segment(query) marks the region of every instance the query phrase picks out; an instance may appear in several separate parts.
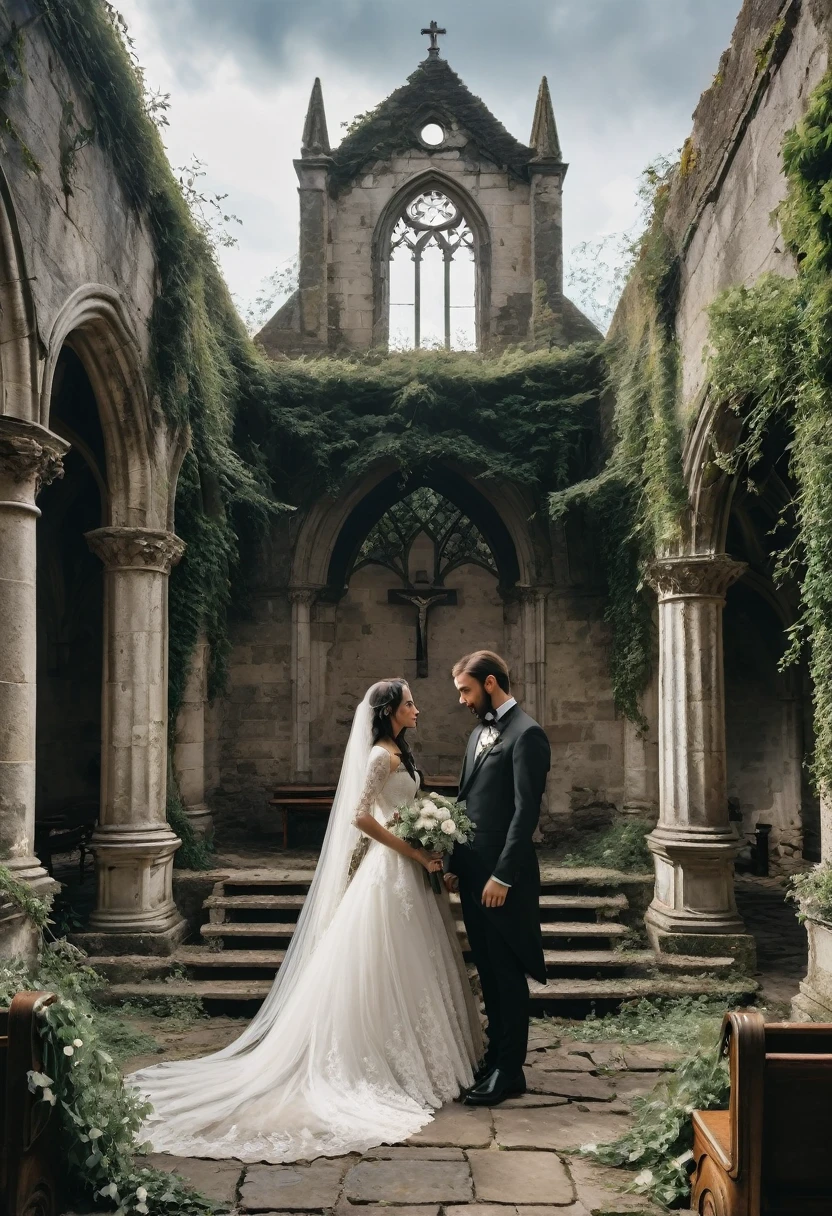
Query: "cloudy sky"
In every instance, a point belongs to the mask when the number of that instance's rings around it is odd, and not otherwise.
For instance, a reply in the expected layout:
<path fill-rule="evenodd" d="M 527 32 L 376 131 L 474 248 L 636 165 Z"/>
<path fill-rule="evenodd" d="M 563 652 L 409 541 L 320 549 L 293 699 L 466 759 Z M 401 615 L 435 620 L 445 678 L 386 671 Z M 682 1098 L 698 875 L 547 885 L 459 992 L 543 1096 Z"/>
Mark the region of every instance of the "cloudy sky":
<path fill-rule="evenodd" d="M 240 305 L 252 301 L 263 279 L 296 253 L 297 195 L 292 159 L 296 156 L 313 77 L 321 76 L 331 142 L 339 141 L 343 123 L 374 105 L 404 81 L 427 51 L 419 29 L 433 18 L 449 30 L 442 42 L 442 55 L 516 137 L 528 141 L 539 77 L 548 75 L 565 159 L 571 164 L 565 186 L 565 248 L 632 225 L 635 217 L 634 193 L 639 173 L 651 159 L 679 148 L 690 128 L 690 113 L 715 72 L 721 51 L 728 45 L 741 0 L 426 0 L 422 7 L 399 0 L 115 0 L 127 20 L 150 85 L 171 95 L 166 143 L 174 167 L 198 157 L 207 165 L 206 186 L 229 195 L 226 205 L 242 219 L 236 248 L 222 251 L 223 268 Z"/>

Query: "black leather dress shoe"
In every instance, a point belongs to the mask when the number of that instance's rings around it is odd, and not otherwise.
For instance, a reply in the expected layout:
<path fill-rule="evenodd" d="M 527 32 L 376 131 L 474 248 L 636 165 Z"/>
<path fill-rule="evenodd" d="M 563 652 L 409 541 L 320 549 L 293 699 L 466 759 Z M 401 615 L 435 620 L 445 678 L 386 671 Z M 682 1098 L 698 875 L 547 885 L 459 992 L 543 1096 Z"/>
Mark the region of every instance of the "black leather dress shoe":
<path fill-rule="evenodd" d="M 518 1074 L 510 1074 L 503 1070 L 496 1067 L 485 1079 L 466 1094 L 463 1100 L 464 1104 L 474 1106 L 495 1106 L 508 1098 L 520 1095 L 526 1091 L 526 1085 L 524 1075 L 522 1071 Z"/>
<path fill-rule="evenodd" d="M 472 1085 L 461 1088 L 456 1100 L 460 1102 L 464 1100 L 468 1093 L 479 1086 L 494 1070 L 495 1066 L 487 1061 L 483 1061 L 474 1072 Z"/>

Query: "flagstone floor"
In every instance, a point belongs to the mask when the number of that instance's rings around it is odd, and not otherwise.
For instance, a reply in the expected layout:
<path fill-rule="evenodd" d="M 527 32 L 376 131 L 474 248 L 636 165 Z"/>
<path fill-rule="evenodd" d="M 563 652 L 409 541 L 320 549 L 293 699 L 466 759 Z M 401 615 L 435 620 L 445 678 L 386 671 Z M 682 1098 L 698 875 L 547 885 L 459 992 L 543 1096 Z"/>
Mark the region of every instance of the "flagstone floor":
<path fill-rule="evenodd" d="M 627 1046 L 560 1040 L 556 1027 L 534 1024 L 526 1070 L 529 1093 L 492 1110 L 477 1110 L 453 1103 L 439 1111 L 434 1121 L 403 1145 L 379 1148 L 365 1154 L 288 1166 L 175 1158 L 160 1154 L 150 1157 L 155 1165 L 178 1172 L 211 1198 L 227 1202 L 240 1214 L 333 1213 L 344 1216 L 360 1207 L 363 1213 L 395 1204 L 398 1216 L 518 1216 L 653 1216 L 658 1210 L 642 1198 L 625 1193 L 633 1173 L 602 1168 L 568 1152 L 584 1143 L 615 1138 L 630 1124 L 632 1097 L 649 1092 L 678 1055 L 666 1045 Z M 220 1048 L 240 1032 L 240 1021 L 216 1017 L 187 1031 L 158 1035 L 161 1052 L 126 1062 L 126 1071 L 150 1061 L 199 1055 Z"/>

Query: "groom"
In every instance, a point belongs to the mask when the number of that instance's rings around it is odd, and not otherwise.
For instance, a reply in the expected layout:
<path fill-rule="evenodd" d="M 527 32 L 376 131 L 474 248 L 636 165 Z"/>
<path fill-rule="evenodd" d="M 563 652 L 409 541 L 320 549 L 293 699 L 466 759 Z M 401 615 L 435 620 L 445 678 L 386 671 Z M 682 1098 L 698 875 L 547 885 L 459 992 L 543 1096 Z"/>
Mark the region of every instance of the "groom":
<path fill-rule="evenodd" d="M 523 1069 L 527 1048 L 530 1006 L 527 975 L 545 983 L 546 977 L 539 912 L 540 874 L 533 838 L 550 761 L 550 744 L 542 727 L 521 709 L 511 694 L 508 666 L 493 652 L 482 650 L 463 657 L 452 670 L 459 699 L 481 722 L 471 734 L 463 763 L 458 797 L 476 828 L 471 842 L 456 845 L 446 864 L 445 882 L 449 890 L 459 890 L 466 931 L 480 978 L 488 1026 L 488 1047 L 473 1086 L 462 1099 L 467 1105 L 492 1106 L 526 1090 Z"/>

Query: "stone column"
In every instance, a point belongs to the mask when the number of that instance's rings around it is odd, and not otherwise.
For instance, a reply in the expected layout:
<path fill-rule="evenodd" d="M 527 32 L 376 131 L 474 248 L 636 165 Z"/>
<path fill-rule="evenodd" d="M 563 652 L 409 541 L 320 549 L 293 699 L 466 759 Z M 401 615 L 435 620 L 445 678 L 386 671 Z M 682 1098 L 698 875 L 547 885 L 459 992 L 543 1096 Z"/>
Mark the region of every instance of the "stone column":
<path fill-rule="evenodd" d="M 213 827 L 212 815 L 205 802 L 205 706 L 207 698 L 207 677 L 209 654 L 207 638 L 201 634 L 194 649 L 185 685 L 182 703 L 177 717 L 174 752 L 174 767 L 185 812 L 198 836 L 203 837 L 212 833 Z"/>
<path fill-rule="evenodd" d="M 105 564 L 104 681 L 102 723 L 102 813 L 92 841 L 97 861 L 98 896 L 87 944 L 94 953 L 134 953 L 167 954 L 182 940 L 186 927 L 172 898 L 172 863 L 179 841 L 166 822 L 167 746 L 167 601 L 169 572 L 184 551 L 184 543 L 172 533 L 143 528 L 107 527 L 87 533 L 88 544 Z"/>
<path fill-rule="evenodd" d="M 39 425 L 5 416 L 0 417 L 0 644 L 0 860 L 18 879 L 27 881 L 41 897 L 58 889 L 34 855 L 36 706 L 36 525 L 40 513 L 34 501 L 41 486 L 62 475 L 62 457 L 69 445 Z M 0 953 L 6 957 L 31 954 L 37 938 L 29 924 L 18 912 L 0 916 Z"/>
<path fill-rule="evenodd" d="M 654 948 L 667 953 L 734 957 L 738 966 L 751 969 L 754 964 L 754 943 L 736 909 L 732 872 L 740 840 L 728 818 L 725 739 L 722 616 L 727 588 L 739 577 L 745 566 L 724 554 L 668 558 L 654 563 L 650 578 L 659 595 L 659 753 L 660 819 L 648 840 L 655 859 L 656 876 L 654 897 L 646 915 L 647 931 Z"/>
<path fill-rule="evenodd" d="M 523 692 L 524 706 L 528 713 L 544 726 L 546 716 L 546 605 L 550 588 L 543 586 L 522 588 L 520 593 L 521 611 L 521 634 L 523 649 Z"/>
<path fill-rule="evenodd" d="M 310 737 L 311 717 L 311 610 L 318 592 L 317 587 L 296 587 L 289 590 L 292 607 L 292 634 L 291 667 L 293 749 L 293 779 L 298 782 L 311 781 Z"/>

